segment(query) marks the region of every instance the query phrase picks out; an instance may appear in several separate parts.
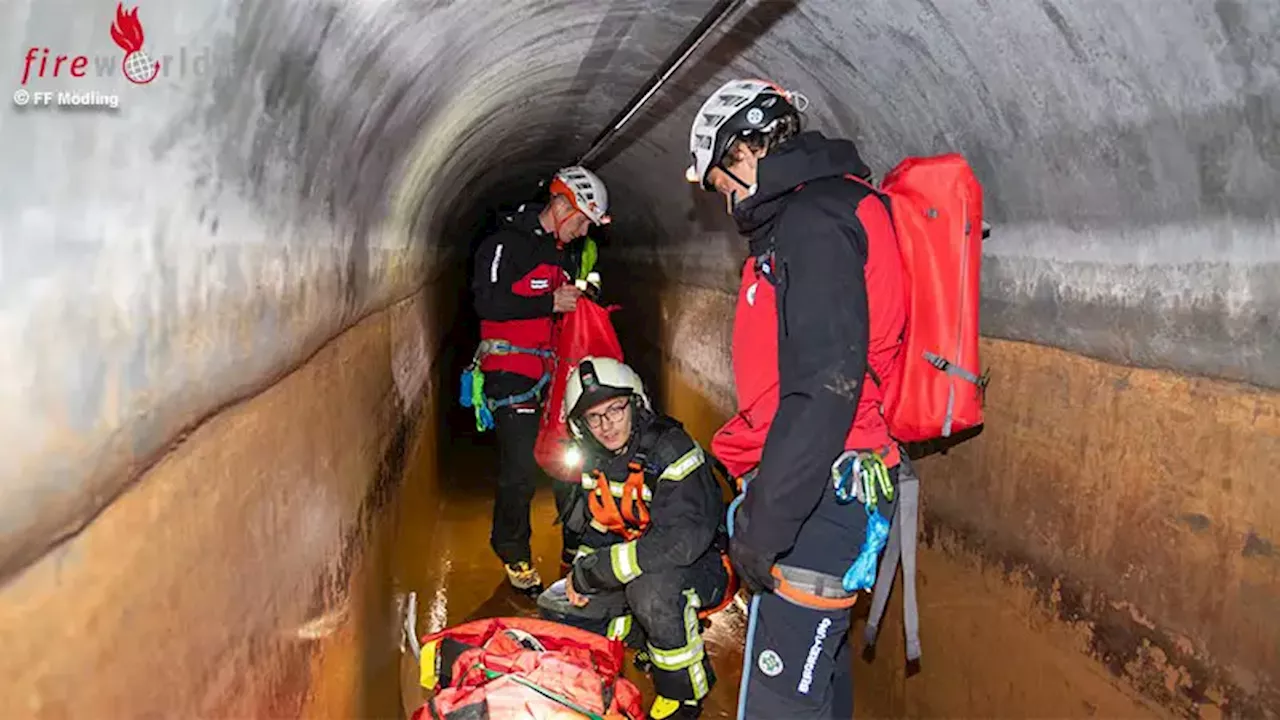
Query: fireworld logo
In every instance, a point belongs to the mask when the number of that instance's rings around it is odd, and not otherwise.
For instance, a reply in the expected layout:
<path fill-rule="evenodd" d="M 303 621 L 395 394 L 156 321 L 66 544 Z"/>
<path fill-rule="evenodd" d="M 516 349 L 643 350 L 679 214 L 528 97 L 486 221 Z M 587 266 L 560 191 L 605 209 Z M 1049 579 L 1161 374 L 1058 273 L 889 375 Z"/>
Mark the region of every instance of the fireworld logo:
<path fill-rule="evenodd" d="M 115 19 L 110 28 L 111 38 L 124 52 L 120 70 L 131 83 L 142 85 L 150 83 L 160 74 L 161 62 L 151 60 L 144 50 L 145 35 L 136 7 L 126 12 L 122 3 L 118 3 Z M 86 76 L 90 60 L 86 55 L 55 55 L 51 58 L 49 48 L 30 47 L 26 55 L 21 85 L 26 85 L 31 78 L 61 77 L 64 72 L 80 79 Z M 99 75 L 103 68 L 99 67 Z"/>
<path fill-rule="evenodd" d="M 141 23 L 137 18 L 138 8 L 125 12 L 122 4 L 118 4 L 116 19 L 110 30 L 112 39 L 125 53 L 122 63 L 122 71 L 127 79 L 136 84 L 146 84 L 152 82 L 159 73 L 161 64 L 157 61 L 151 61 L 143 49 L 144 33 Z"/>

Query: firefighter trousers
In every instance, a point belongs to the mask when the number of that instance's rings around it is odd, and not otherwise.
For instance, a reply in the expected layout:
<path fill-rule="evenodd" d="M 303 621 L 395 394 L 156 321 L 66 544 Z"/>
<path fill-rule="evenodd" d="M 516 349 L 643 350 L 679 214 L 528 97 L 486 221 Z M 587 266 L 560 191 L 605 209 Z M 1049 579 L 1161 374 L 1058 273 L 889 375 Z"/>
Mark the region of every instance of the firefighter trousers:
<path fill-rule="evenodd" d="M 718 551 L 712 547 L 690 566 L 644 573 L 627 584 L 622 590 L 591 595 L 584 608 L 574 608 L 550 589 L 539 598 L 538 604 L 542 617 L 625 641 L 630 647 L 647 650 L 656 692 L 675 701 L 702 700 L 714 685 L 716 679 L 702 641 L 698 611 L 720 603 L 727 586 L 728 577 Z"/>
<path fill-rule="evenodd" d="M 501 407 L 494 411 L 495 432 L 499 454 L 499 469 L 490 540 L 492 549 L 506 565 L 522 561 L 532 563 L 530 544 L 531 528 L 530 517 L 532 500 L 540 481 L 551 482 L 558 514 L 564 513 L 564 505 L 572 498 L 573 486 L 549 479 L 537 463 L 533 452 L 539 430 L 541 407 L 535 399 L 524 404 Z M 532 388 L 536 381 L 514 373 L 486 372 L 486 397 L 500 399 L 524 392 Z M 562 559 L 571 560 L 580 540 L 562 527 Z"/>
<path fill-rule="evenodd" d="M 820 719 L 853 717 L 853 682 L 851 649 L 847 640 L 853 610 L 822 610 L 799 606 L 771 592 L 753 596 L 748 611 L 748 626 L 737 720 L 773 720 L 777 718 Z M 837 504 L 830 480 L 818 506 L 802 526 L 793 549 L 776 562 L 841 578 L 859 554 L 865 538 L 866 512 L 861 503 Z M 888 520 L 893 518 L 894 502 L 880 498 L 877 511 Z M 889 469 L 892 484 L 897 485 L 898 467 Z"/>

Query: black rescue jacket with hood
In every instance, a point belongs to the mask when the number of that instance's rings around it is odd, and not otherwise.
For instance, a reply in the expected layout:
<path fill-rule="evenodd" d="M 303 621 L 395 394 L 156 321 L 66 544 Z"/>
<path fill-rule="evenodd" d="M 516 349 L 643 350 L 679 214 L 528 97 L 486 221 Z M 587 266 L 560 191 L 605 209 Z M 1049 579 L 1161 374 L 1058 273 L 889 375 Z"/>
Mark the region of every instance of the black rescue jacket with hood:
<path fill-rule="evenodd" d="M 619 588 L 643 574 L 690 566 L 707 552 L 720 552 L 715 542 L 724 517 L 725 506 L 720 486 L 707 461 L 703 450 L 675 419 L 640 409 L 634 415 L 636 427 L 627 446 L 619 455 L 607 454 L 601 447 L 585 454 L 583 486 L 590 493 L 595 485 L 590 469 L 601 470 L 615 498 L 620 495 L 633 459 L 642 459 L 650 525 L 640 538 L 628 541 L 618 534 L 602 531 L 584 501 L 573 511 L 578 517 L 566 519 L 570 526 L 585 526 L 580 554 L 574 566 L 573 581 L 578 592 L 591 593 Z"/>
<path fill-rule="evenodd" d="M 737 206 L 733 214 L 740 231 L 749 238 L 751 255 L 759 257 L 772 252 L 772 277 L 777 299 L 780 402 L 766 438 L 758 473 L 743 502 L 735 544 L 740 542 L 765 559 L 785 554 L 793 545 L 801 526 L 818 504 L 830 479 L 830 464 L 842 451 L 859 403 L 866 371 L 869 319 L 863 271 L 867 256 L 867 236 L 854 210 L 871 191 L 865 185 L 843 178 L 847 173 L 868 180 L 871 174 L 851 141 L 827 138 L 817 132 L 803 132 L 760 159 L 756 192 Z"/>

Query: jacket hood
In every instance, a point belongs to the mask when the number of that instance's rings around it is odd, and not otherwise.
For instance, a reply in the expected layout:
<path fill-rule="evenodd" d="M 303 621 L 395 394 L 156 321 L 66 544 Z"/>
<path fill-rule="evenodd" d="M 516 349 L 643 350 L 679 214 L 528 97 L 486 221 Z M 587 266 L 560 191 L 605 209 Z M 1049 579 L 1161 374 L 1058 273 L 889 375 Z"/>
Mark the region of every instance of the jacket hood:
<path fill-rule="evenodd" d="M 515 211 L 504 214 L 501 219 L 501 227 L 539 236 L 551 236 L 542 227 L 539 215 L 546 205 L 537 203 L 528 203 L 520 205 Z"/>
<path fill-rule="evenodd" d="M 791 193 L 801 184 L 824 178 L 839 177 L 850 174 L 866 179 L 870 179 L 871 171 L 861 158 L 855 145 L 851 140 L 827 138 L 819 131 L 808 131 L 799 134 L 782 144 L 759 161 L 756 192 L 737 206 L 733 214 L 740 232 L 753 238 L 767 233 L 769 227 Z"/>

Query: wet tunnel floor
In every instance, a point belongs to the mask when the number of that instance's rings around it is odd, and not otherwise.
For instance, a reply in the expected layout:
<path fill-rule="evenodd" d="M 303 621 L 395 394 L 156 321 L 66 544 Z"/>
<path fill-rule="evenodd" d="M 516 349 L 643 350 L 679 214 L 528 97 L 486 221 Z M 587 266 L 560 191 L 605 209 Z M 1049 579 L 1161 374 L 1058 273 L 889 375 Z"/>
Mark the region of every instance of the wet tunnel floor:
<path fill-rule="evenodd" d="M 922 636 L 925 640 L 924 672 L 908 680 L 902 663 L 901 610 L 897 592 L 890 601 L 877 659 L 869 665 L 853 653 L 858 717 L 1151 717 L 1163 715 L 1086 654 L 1088 629 L 1064 625 L 1045 615 L 1028 590 L 1011 584 L 1006 576 L 950 551 L 922 546 L 919 571 Z M 418 626 L 420 635 L 482 617 L 537 615 L 534 600 L 511 590 L 488 543 L 497 459 L 492 433 L 476 434 L 463 418 L 445 417 L 438 453 L 437 492 L 433 497 L 425 485 L 405 487 L 404 509 L 439 506 L 438 522 L 417 522 L 411 513 L 401 517 L 399 581 L 419 596 Z M 745 614 L 732 604 L 714 616 L 704 635 L 718 679 L 704 711 L 704 718 L 734 718 L 741 667 Z M 547 584 L 558 578 L 560 543 L 549 479 L 534 499 L 532 549 L 536 566 Z M 401 663 L 401 699 L 408 715 L 424 701 L 412 655 L 406 654 Z M 868 601 L 857 605 L 851 639 L 857 652 Z M 627 674 L 651 702 L 651 682 L 628 663 Z"/>

